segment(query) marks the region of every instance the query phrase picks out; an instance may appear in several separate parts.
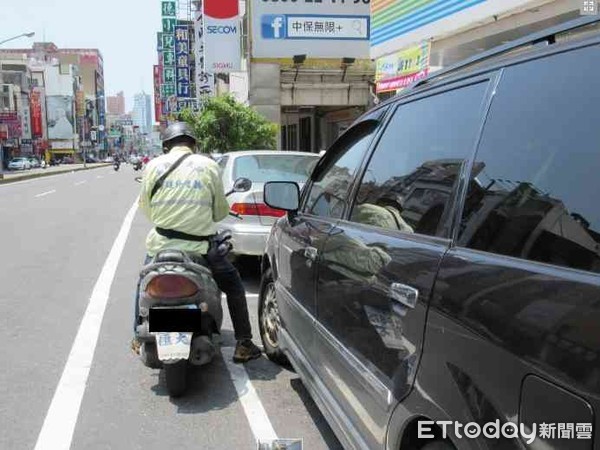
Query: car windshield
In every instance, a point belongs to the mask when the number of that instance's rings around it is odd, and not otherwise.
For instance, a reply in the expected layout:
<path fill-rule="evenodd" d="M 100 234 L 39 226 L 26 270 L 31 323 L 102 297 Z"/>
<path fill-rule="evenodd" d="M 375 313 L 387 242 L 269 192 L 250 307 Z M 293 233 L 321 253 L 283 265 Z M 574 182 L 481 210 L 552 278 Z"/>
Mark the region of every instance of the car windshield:
<path fill-rule="evenodd" d="M 309 154 L 305 155 L 289 155 L 282 154 L 278 155 L 254 155 L 242 156 L 235 159 L 233 168 L 234 180 L 243 177 L 248 178 L 254 182 L 263 183 L 269 181 L 284 181 L 305 182 L 310 175 L 314 167 L 318 161 L 318 155 Z"/>

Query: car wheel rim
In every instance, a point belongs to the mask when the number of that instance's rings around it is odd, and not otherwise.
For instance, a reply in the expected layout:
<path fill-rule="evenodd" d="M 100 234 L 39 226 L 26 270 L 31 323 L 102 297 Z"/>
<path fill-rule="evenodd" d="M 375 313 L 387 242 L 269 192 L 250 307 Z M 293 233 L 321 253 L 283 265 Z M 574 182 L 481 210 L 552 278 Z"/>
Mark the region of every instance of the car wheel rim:
<path fill-rule="evenodd" d="M 263 309 L 262 319 L 264 334 L 265 338 L 272 347 L 278 347 L 278 334 L 280 327 L 280 318 L 276 298 L 274 284 L 270 283 L 266 288 L 265 295 L 265 299 Z"/>

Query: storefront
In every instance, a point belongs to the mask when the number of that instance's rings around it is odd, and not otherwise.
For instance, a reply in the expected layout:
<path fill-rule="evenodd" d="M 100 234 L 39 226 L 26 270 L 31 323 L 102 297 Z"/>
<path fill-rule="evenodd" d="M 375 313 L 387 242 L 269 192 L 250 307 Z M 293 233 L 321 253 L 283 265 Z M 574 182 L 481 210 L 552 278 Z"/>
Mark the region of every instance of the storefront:
<path fill-rule="evenodd" d="M 463 60 L 537 31 L 574 19 L 580 15 L 579 3 L 571 0 L 465 0 L 450 0 L 443 2 L 432 0 L 420 2 L 417 6 L 383 0 L 372 0 L 371 57 L 376 59 L 378 67 L 377 82 L 378 95 L 380 99 L 393 94 L 411 83 L 437 70 L 451 66 Z M 388 80 L 397 80 L 396 85 Z"/>
<path fill-rule="evenodd" d="M 261 0 L 249 0 L 250 55 L 249 104 L 269 120 L 280 126 L 279 148 L 285 150 L 307 151 L 316 153 L 328 148 L 347 127 L 366 110 L 373 106 L 375 98 L 373 88 L 375 68 L 369 57 L 369 34 L 370 10 L 368 2 L 268 2 Z"/>

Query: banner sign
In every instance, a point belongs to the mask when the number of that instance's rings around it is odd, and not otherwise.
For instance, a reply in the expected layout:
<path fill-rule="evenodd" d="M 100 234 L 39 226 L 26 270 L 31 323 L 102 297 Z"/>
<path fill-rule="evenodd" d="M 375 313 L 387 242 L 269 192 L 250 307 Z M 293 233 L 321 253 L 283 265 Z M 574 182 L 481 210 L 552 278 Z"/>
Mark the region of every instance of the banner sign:
<path fill-rule="evenodd" d="M 72 139 L 74 134 L 73 101 L 72 96 L 47 96 L 48 132 L 48 139 Z"/>
<path fill-rule="evenodd" d="M 241 51 L 239 9 L 238 0 L 203 0 L 203 28 L 204 50 L 204 71 L 212 73 L 229 73 L 241 70 Z"/>
<path fill-rule="evenodd" d="M 176 96 L 182 98 L 189 98 L 191 94 L 190 67 L 190 48 L 189 25 L 178 25 L 175 30 L 175 47 L 176 69 Z"/>
<path fill-rule="evenodd" d="M 153 68 L 154 95 L 154 110 L 155 122 L 160 122 L 161 118 L 161 100 L 160 89 L 161 83 L 162 67 L 158 65 L 154 65 Z"/>
<path fill-rule="evenodd" d="M 377 60 L 376 83 L 376 92 L 381 93 L 399 90 L 428 75 L 429 67 L 430 50 L 431 46 L 429 41 L 423 41 L 420 45 L 412 47 Z"/>
<path fill-rule="evenodd" d="M 214 75 L 204 71 L 204 56 L 203 33 L 203 18 L 202 11 L 195 11 L 195 18 L 194 32 L 195 38 L 195 79 L 196 97 L 199 99 L 205 96 L 214 96 Z"/>
<path fill-rule="evenodd" d="M 162 68 L 162 73 L 160 74 L 159 93 L 160 97 L 164 99 L 175 94 L 176 90 L 176 81 L 175 77 L 176 71 L 176 44 L 175 35 L 177 24 L 176 13 L 177 15 L 177 5 L 176 1 L 161 1 L 162 30 L 160 47 L 159 64 Z"/>
<path fill-rule="evenodd" d="M 32 137 L 37 138 L 43 137 L 43 124 L 42 103 L 44 100 L 42 97 L 42 93 L 40 88 L 36 87 L 32 89 L 31 94 L 30 101 L 31 119 Z"/>
<path fill-rule="evenodd" d="M 32 136 L 31 123 L 31 113 L 30 104 L 29 100 L 26 95 L 22 94 L 22 108 L 21 113 L 22 111 L 21 120 L 21 138 L 31 140 Z"/>
<path fill-rule="evenodd" d="M 251 19 L 252 45 L 252 58 L 289 58 L 293 55 L 305 55 L 309 58 L 331 58 L 340 59 L 344 57 L 363 59 L 370 59 L 370 47 L 371 25 L 369 0 L 364 0 L 281 1 L 250 0 L 252 9 Z M 408 2 L 387 0 L 388 4 L 400 5 Z"/>

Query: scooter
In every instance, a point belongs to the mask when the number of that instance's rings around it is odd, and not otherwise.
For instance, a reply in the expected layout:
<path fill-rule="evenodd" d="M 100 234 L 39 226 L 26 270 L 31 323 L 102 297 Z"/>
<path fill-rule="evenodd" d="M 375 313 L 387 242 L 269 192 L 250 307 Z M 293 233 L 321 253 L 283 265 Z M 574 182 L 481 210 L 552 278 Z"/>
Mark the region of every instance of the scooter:
<path fill-rule="evenodd" d="M 179 397 L 186 391 L 188 365 L 202 366 L 210 363 L 217 353 L 223 317 L 221 294 L 213 278 L 205 257 L 193 256 L 179 250 L 166 250 L 158 253 L 141 271 L 140 278 L 139 315 L 137 325 L 138 338 L 141 344 L 140 357 L 145 366 L 154 369 L 164 369 L 167 391 L 171 397 Z M 225 195 L 230 195 L 235 192 L 248 192 L 253 184 L 249 179 L 241 178 L 236 181 L 232 190 Z M 218 252 L 224 255 L 231 249 L 230 235 L 220 235 L 218 241 Z M 229 213 L 241 219 L 238 214 Z"/>
<path fill-rule="evenodd" d="M 138 171 L 142 169 L 142 162 L 140 161 L 136 161 L 133 166 L 134 170 L 134 171 Z"/>
<path fill-rule="evenodd" d="M 113 164 L 113 167 L 115 171 L 118 171 L 120 167 L 120 162 L 117 160 L 115 160 Z"/>

